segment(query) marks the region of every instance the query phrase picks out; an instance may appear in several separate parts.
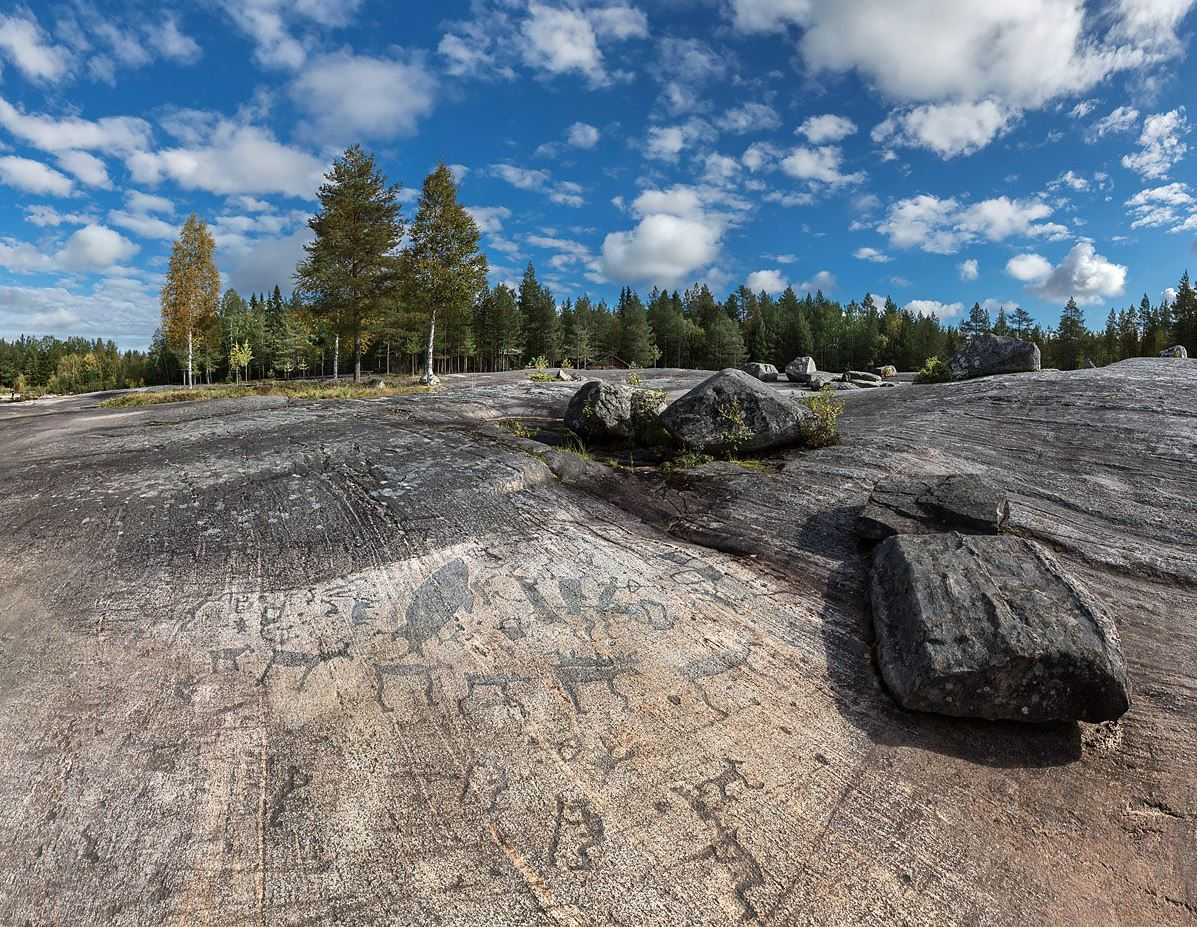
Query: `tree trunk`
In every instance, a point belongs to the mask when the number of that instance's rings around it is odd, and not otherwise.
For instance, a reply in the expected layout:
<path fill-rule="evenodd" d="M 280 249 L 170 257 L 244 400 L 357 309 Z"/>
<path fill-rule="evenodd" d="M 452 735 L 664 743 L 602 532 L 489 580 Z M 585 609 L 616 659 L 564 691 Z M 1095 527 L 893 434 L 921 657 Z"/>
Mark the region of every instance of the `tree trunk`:
<path fill-rule="evenodd" d="M 427 346 L 426 370 L 424 375 L 421 379 L 421 383 L 428 385 L 433 385 L 440 381 L 434 370 L 434 349 L 436 318 L 435 308 L 431 313 Z"/>
<path fill-rule="evenodd" d="M 334 340 L 333 373 L 334 382 L 339 379 L 339 332 L 336 332 Z"/>
<path fill-rule="evenodd" d="M 391 345 L 388 340 L 386 343 L 386 376 L 390 376 Z"/>
<path fill-rule="evenodd" d="M 188 333 L 188 356 L 186 384 L 189 389 L 193 386 L 193 343 L 192 332 L 189 328 Z"/>
<path fill-rule="evenodd" d="M 360 329 L 355 331 L 354 336 L 354 382 L 357 383 L 361 381 L 361 335 Z"/>

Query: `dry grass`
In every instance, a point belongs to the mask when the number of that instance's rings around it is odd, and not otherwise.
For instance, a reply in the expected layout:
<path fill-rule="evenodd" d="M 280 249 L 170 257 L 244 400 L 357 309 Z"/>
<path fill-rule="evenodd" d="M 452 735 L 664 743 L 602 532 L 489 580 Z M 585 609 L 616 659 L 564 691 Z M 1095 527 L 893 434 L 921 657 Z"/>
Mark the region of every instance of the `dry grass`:
<path fill-rule="evenodd" d="M 365 384 L 316 382 L 310 381 L 266 381 L 261 383 L 200 386 L 190 389 L 178 389 L 130 393 L 104 401 L 101 405 L 108 408 L 121 408 L 147 406 L 168 403 L 243 398 L 253 396 L 280 396 L 297 400 L 344 399 L 360 399 L 410 395 L 430 392 L 430 388 L 413 381 L 401 384 L 382 386 L 370 386 Z"/>

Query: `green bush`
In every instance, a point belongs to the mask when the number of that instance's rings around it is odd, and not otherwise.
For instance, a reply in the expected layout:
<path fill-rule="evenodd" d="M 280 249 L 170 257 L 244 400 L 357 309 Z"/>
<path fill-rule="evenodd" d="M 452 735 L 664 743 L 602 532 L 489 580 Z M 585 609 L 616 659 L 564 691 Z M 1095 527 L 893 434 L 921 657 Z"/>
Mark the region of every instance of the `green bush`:
<path fill-rule="evenodd" d="M 945 361 L 936 355 L 926 359 L 924 366 L 916 373 L 915 383 L 924 384 L 942 383 L 951 381 L 950 371 Z"/>
<path fill-rule="evenodd" d="M 844 409 L 844 404 L 835 398 L 834 390 L 829 387 L 824 387 L 814 396 L 803 401 L 814 414 L 814 418 L 803 428 L 803 437 L 805 446 L 813 448 L 830 446 L 839 443 L 839 432 L 838 421 Z"/>
<path fill-rule="evenodd" d="M 641 385 L 642 379 L 639 373 L 635 370 L 631 370 L 627 375 L 626 380 L 627 385 L 635 387 Z"/>

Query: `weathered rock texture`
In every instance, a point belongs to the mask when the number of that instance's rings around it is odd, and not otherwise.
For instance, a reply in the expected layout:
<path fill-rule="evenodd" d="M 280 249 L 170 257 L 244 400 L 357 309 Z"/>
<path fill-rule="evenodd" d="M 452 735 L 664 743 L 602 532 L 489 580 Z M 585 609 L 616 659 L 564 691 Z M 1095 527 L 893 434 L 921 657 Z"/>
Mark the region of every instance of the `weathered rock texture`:
<path fill-rule="evenodd" d="M 951 375 L 956 381 L 984 376 L 1038 371 L 1041 367 L 1041 352 L 1035 343 L 1012 337 L 982 334 L 972 337 L 953 355 L 948 364 Z"/>
<path fill-rule="evenodd" d="M 710 377 L 667 407 L 661 415 L 661 422 L 679 443 L 691 449 L 711 453 L 754 453 L 797 444 L 801 439 L 803 424 L 813 418 L 811 411 L 803 405 L 741 371 L 729 368 Z"/>
<path fill-rule="evenodd" d="M 1160 353 L 1160 357 L 1164 358 L 1179 359 L 1188 359 L 1188 353 L 1184 345 L 1176 345 L 1165 349 Z"/>
<path fill-rule="evenodd" d="M 635 430 L 632 419 L 632 401 L 633 391 L 630 387 L 592 379 L 578 389 L 567 407 L 564 418 L 566 426 L 579 435 L 593 440 L 628 440 L 633 438 Z"/>
<path fill-rule="evenodd" d="M 777 382 L 779 375 L 777 368 L 772 364 L 752 362 L 746 365 L 742 368 L 746 373 L 763 382 Z"/>
<path fill-rule="evenodd" d="M 489 423 L 514 416 L 561 420 L 575 385 L 529 382 L 526 373 L 446 378 L 436 395 L 322 403 L 259 399 L 98 410 L 94 397 L 0 407 L 0 925 L 88 926 L 487 925 L 917 925 L 1191 927 L 1197 907 L 1197 793 L 1192 784 L 1197 742 L 1197 365 L 1149 359 L 1094 370 L 845 393 L 841 446 L 786 452 L 767 473 L 717 461 L 666 479 L 652 471 L 628 472 L 518 438 Z M 975 471 L 1011 497 L 1010 531 L 1039 540 L 1115 617 L 1134 686 L 1134 705 L 1117 723 L 1041 727 L 948 718 L 900 710 L 878 680 L 866 589 L 870 559 L 853 526 L 878 480 Z M 647 383 L 678 397 L 706 374 L 645 370 Z"/>
<path fill-rule="evenodd" d="M 950 715 L 1035 722 L 1083 720 L 1093 722 L 1116 720 L 1130 707 L 1128 684 L 1116 628 L 1087 592 L 1034 542 L 1012 537 L 951 534 L 888 538 L 875 552 L 870 595 L 878 639 L 878 662 L 887 686 L 904 707 Z"/>
<path fill-rule="evenodd" d="M 957 531 L 974 534 L 997 534 L 1009 519 L 1009 502 L 1005 492 L 998 489 L 986 478 L 973 474 L 961 474 L 929 479 L 913 480 L 902 479 L 881 481 L 873 490 L 858 520 L 858 530 L 865 539 L 876 541 L 898 534 L 924 534 L 951 531 Z"/>
<path fill-rule="evenodd" d="M 815 361 L 811 356 L 799 356 L 793 360 L 786 366 L 785 373 L 790 382 L 807 383 L 818 368 Z"/>

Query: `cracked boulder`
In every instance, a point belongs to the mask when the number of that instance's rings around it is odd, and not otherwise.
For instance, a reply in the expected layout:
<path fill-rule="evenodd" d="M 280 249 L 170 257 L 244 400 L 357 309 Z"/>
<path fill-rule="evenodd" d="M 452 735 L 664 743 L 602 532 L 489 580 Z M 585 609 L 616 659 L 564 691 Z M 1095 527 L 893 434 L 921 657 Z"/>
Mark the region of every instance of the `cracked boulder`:
<path fill-rule="evenodd" d="M 778 379 L 778 370 L 774 365 L 766 363 L 752 362 L 745 365 L 742 369 L 751 376 L 763 382 L 776 382 Z"/>
<path fill-rule="evenodd" d="M 992 375 L 1039 371 L 1041 367 L 1041 351 L 1035 343 L 1012 337 L 984 334 L 972 336 L 953 356 L 947 365 L 953 379 L 960 380 Z"/>
<path fill-rule="evenodd" d="M 953 531 L 975 534 L 998 534 L 1009 519 L 1009 503 L 1006 495 L 982 477 L 972 474 L 961 474 L 927 479 L 900 479 L 884 480 L 876 485 L 858 519 L 858 533 L 867 540 L 878 541 L 897 534 L 925 534 Z"/>
<path fill-rule="evenodd" d="M 1129 687 L 1117 630 L 1086 590 L 1044 550 L 1029 540 L 1008 536 L 967 536 L 954 534 L 890 537 L 875 552 L 871 589 L 880 671 L 892 695 L 904 708 L 961 717 L 1032 722 L 1075 721 L 1100 722 L 1119 718 L 1130 706 Z"/>
<path fill-rule="evenodd" d="M 632 399 L 634 391 L 629 387 L 593 379 L 582 385 L 569 402 L 564 418 L 566 426 L 580 436 L 589 439 L 601 441 L 629 440 L 634 436 L 635 428 L 633 421 Z"/>
<path fill-rule="evenodd" d="M 785 373 L 790 382 L 803 383 L 808 383 L 817 370 L 816 364 L 813 358 L 809 356 L 799 356 L 790 362 L 785 369 Z"/>
<path fill-rule="evenodd" d="M 692 450 L 718 454 L 753 453 L 801 443 L 804 425 L 813 419 L 813 414 L 805 405 L 780 393 L 739 369 L 729 368 L 713 375 L 665 408 L 661 415 L 661 423 L 679 443 Z"/>

